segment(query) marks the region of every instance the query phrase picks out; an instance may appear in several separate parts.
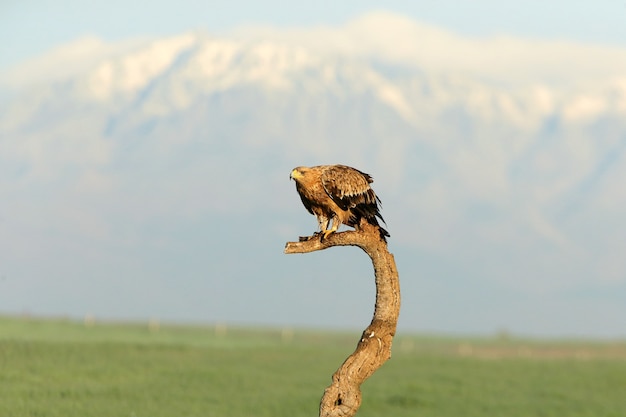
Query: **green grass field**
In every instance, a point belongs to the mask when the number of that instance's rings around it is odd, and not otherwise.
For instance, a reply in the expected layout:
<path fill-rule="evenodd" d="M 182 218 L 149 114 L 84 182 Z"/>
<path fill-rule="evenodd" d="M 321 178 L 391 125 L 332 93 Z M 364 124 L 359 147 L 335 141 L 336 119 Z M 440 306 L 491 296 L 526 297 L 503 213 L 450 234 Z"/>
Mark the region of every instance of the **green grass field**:
<path fill-rule="evenodd" d="M 245 329 L 137 324 L 85 324 L 70 321 L 0 318 L 0 417 L 183 417 L 200 416 L 241 417 L 264 416 L 281 417 L 316 416 L 320 398 L 332 374 L 354 348 L 360 334 Z M 481 417 L 491 416 L 626 417 L 626 343 L 548 342 L 501 339 L 450 339 L 398 334 L 394 344 L 393 357 L 363 385 L 363 402 L 358 416 Z"/>

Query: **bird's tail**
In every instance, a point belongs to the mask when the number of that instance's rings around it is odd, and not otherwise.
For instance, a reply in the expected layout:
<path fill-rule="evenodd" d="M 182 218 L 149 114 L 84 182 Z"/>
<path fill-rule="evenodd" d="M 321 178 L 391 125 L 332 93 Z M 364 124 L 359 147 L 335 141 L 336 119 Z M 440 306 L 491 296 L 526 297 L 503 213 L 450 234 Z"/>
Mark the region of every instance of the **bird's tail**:
<path fill-rule="evenodd" d="M 386 238 L 390 236 L 389 232 L 379 224 L 379 218 L 382 223 L 385 223 L 384 219 L 380 213 L 376 205 L 360 205 L 355 208 L 356 213 L 358 217 L 356 222 L 357 226 L 359 222 L 358 218 L 361 221 L 365 220 L 369 224 L 377 227 L 379 231 L 381 239 L 386 242 Z"/>
<path fill-rule="evenodd" d="M 377 217 L 384 223 L 384 220 L 380 214 L 378 212 L 377 216 L 372 217 L 367 218 L 368 223 L 377 227 L 379 231 L 381 239 L 386 242 L 386 238 L 390 236 L 389 232 L 378 223 Z"/>

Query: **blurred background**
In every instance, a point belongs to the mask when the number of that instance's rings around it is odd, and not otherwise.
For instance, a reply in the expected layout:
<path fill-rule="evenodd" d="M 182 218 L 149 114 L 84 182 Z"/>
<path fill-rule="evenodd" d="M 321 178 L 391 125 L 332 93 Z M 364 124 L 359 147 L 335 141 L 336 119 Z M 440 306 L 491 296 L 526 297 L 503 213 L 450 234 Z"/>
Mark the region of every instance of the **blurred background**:
<path fill-rule="evenodd" d="M 512 334 L 539 337 L 626 338 L 626 27 L 624 2 L 540 1 L 477 1 L 458 4 L 430 1 L 387 1 L 382 9 L 372 1 L 313 2 L 289 1 L 71 1 L 25 0 L 0 3 L 0 314 L 321 328 L 362 329 L 369 321 L 375 300 L 370 260 L 356 248 L 340 248 L 304 255 L 283 255 L 285 242 L 316 231 L 316 221 L 303 207 L 288 176 L 294 166 L 344 163 L 371 174 L 391 236 L 388 249 L 395 255 L 404 295 L 399 330 L 451 334 Z"/>

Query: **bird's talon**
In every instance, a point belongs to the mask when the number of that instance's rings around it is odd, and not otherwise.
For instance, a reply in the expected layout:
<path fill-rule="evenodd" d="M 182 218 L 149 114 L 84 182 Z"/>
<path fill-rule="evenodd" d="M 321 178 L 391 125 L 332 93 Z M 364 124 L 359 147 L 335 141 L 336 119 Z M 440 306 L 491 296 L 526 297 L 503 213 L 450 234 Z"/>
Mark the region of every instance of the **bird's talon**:
<path fill-rule="evenodd" d="M 318 234 L 319 236 L 321 232 L 316 232 L 309 236 L 299 236 L 299 241 L 302 242 L 311 240 L 315 238 L 317 238 Z"/>

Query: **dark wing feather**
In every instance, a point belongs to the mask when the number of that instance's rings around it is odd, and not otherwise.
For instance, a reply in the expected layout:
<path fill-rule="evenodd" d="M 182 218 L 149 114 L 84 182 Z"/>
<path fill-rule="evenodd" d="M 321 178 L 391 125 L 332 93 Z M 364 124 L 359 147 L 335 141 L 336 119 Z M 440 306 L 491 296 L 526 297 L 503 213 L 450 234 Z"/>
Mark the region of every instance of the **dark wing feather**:
<path fill-rule="evenodd" d="M 369 175 L 358 170 L 344 165 L 332 165 L 324 168 L 321 176 L 322 184 L 326 192 L 330 197 L 341 209 L 346 210 L 353 208 L 360 204 L 375 204 L 378 199 L 374 192 L 369 185 L 373 180 Z"/>
<path fill-rule="evenodd" d="M 378 224 L 377 217 L 384 222 L 382 215 L 380 213 L 378 205 L 381 201 L 370 186 L 373 181 L 371 176 L 354 168 L 342 165 L 323 166 L 321 177 L 321 181 L 324 189 L 333 201 L 342 209 L 351 211 L 351 218 L 348 224 L 354 227 L 358 225 L 362 217 L 369 223 L 379 227 L 380 235 L 383 240 L 390 236 L 388 232 Z"/>

